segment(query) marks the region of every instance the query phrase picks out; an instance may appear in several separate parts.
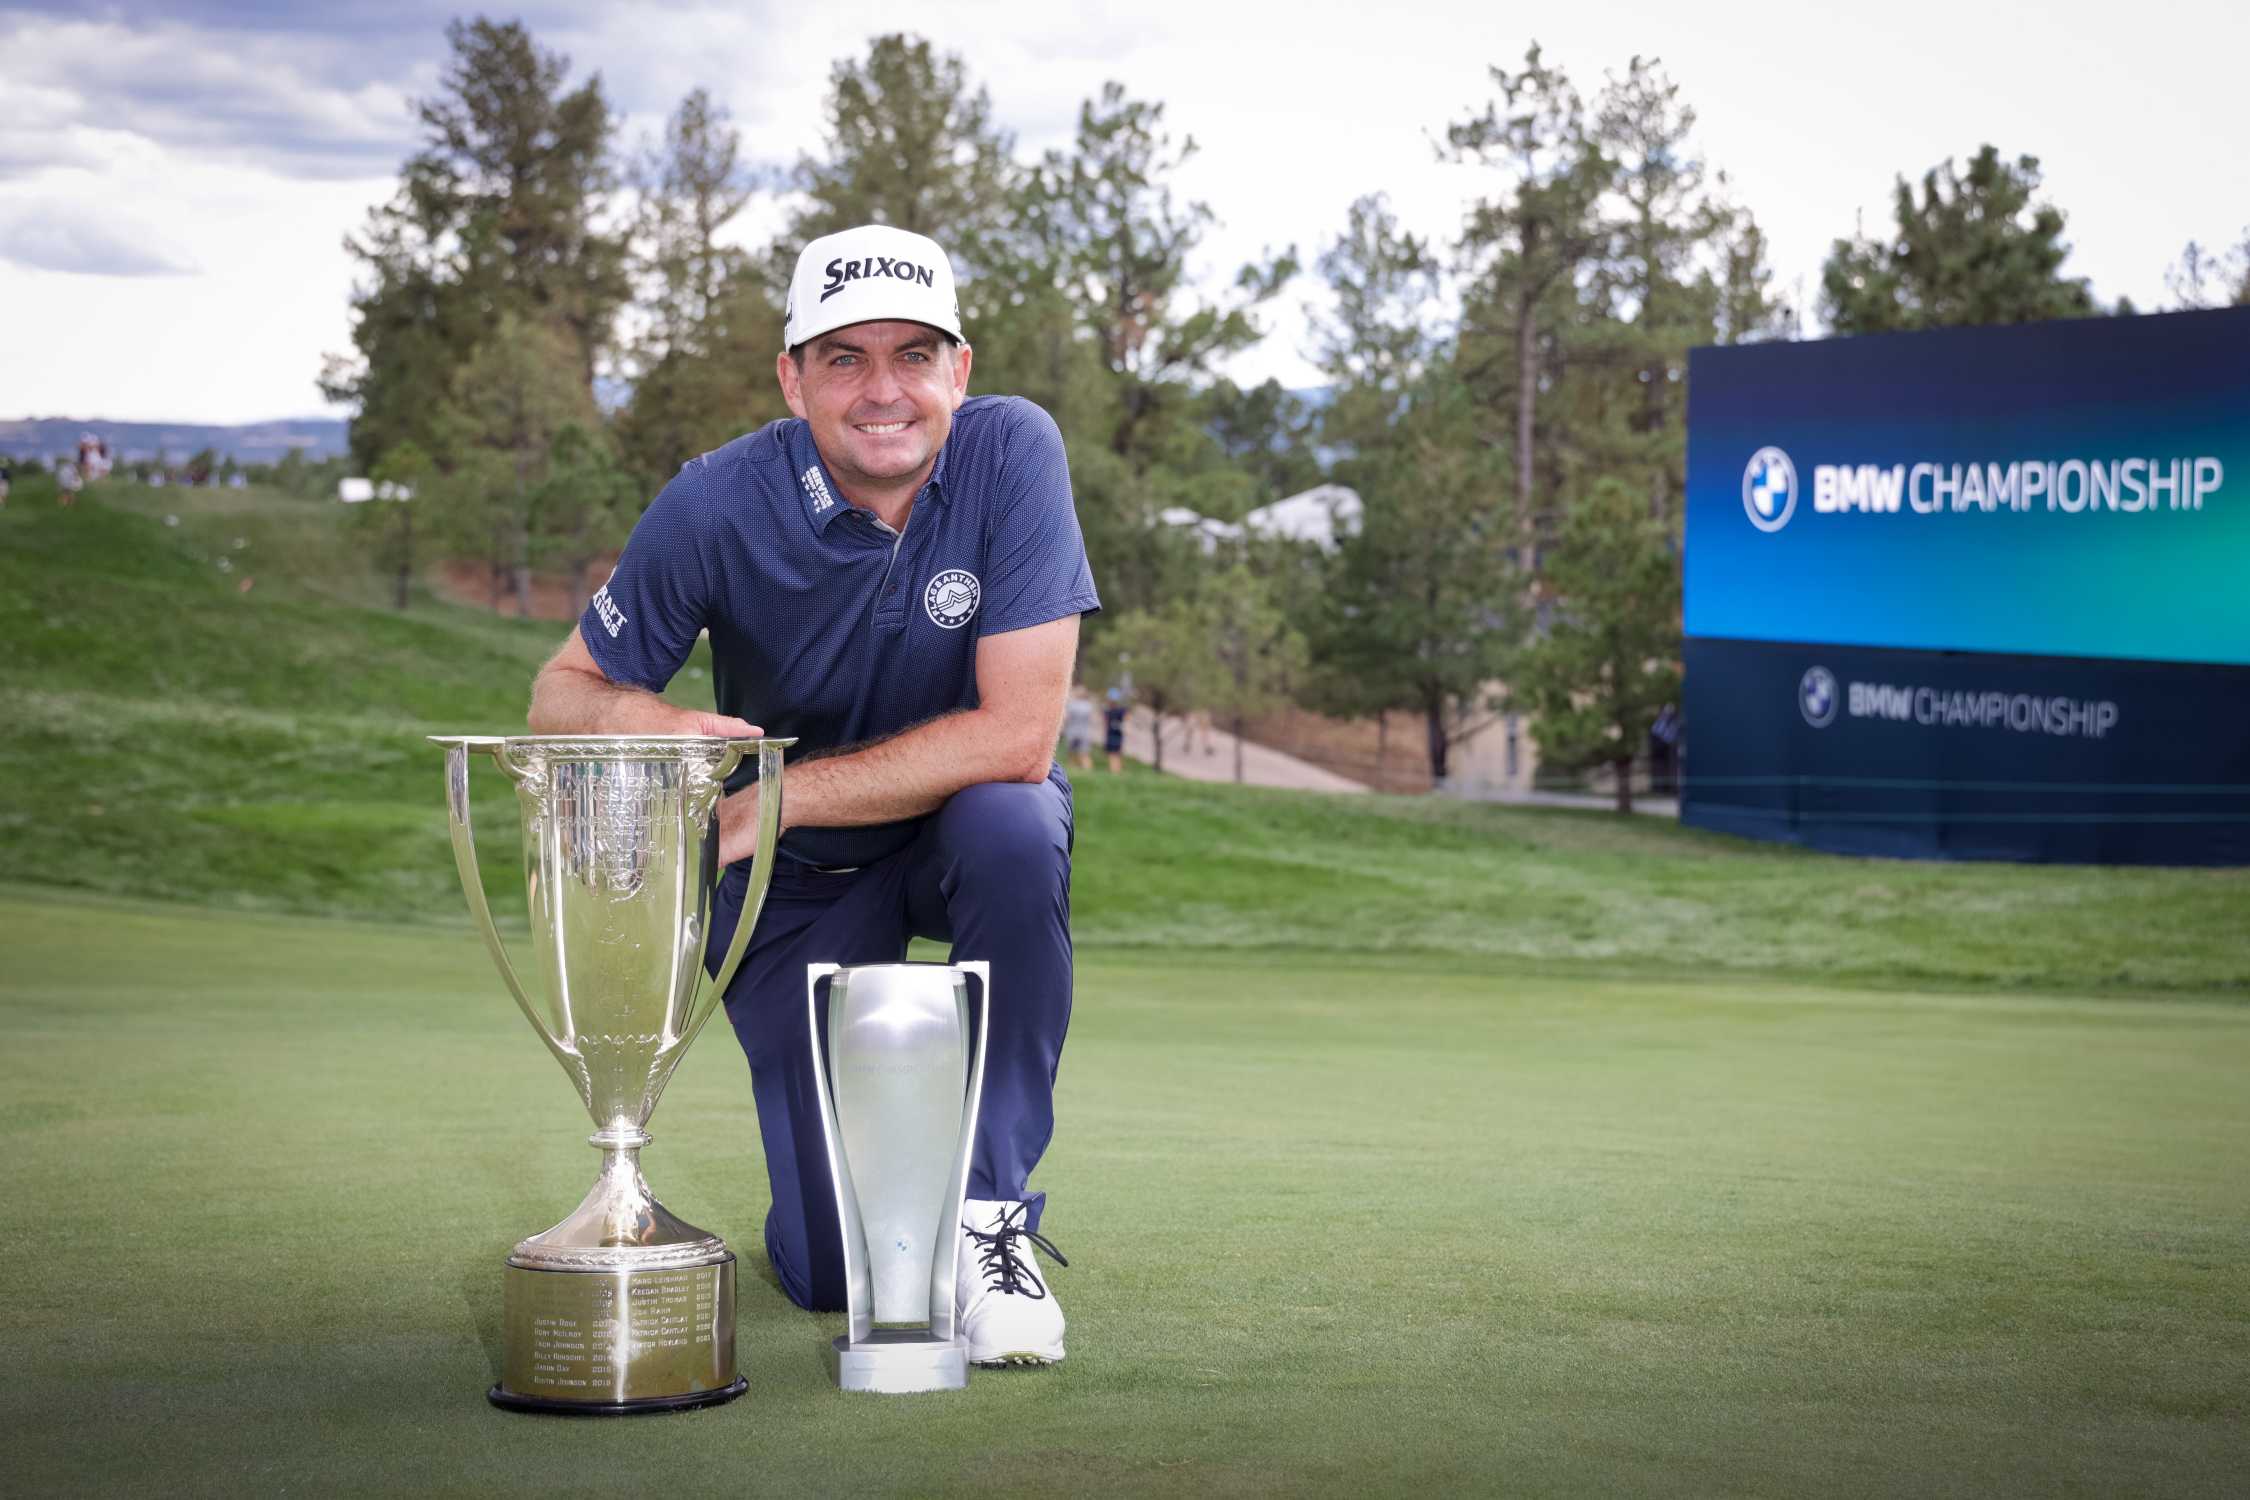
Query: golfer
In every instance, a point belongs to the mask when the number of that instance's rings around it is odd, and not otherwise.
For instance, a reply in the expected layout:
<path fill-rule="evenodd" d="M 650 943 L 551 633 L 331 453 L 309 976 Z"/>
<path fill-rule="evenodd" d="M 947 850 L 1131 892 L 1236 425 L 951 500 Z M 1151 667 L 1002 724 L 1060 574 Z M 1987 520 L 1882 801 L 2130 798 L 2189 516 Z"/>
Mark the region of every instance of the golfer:
<path fill-rule="evenodd" d="M 812 1310 L 844 1306 L 843 1255 L 809 1059 L 804 977 L 808 962 L 895 963 L 915 935 L 951 943 L 954 958 L 991 962 L 994 1005 L 956 1296 L 972 1361 L 1044 1363 L 1063 1359 L 1064 1318 L 1032 1255 L 1045 1198 L 1027 1184 L 1053 1133 L 1052 1088 L 1071 1009 L 1071 786 L 1052 761 L 1083 615 L 1100 608 L 1076 519 L 1060 432 L 1045 411 L 1017 397 L 966 397 L 971 369 L 946 253 L 926 237 L 870 224 L 805 245 L 793 275 L 776 378 L 794 420 L 784 419 L 686 463 L 642 515 L 613 574 L 535 683 L 530 721 L 536 732 L 794 736 L 770 893 L 725 1006 L 750 1065 L 772 1196 L 765 1247 L 785 1294 Z M 761 790 L 741 774 L 719 810 L 725 862 L 707 951 L 721 954 L 740 912 Z M 711 639 L 717 712 L 673 708 L 657 697 L 705 630 Z"/>

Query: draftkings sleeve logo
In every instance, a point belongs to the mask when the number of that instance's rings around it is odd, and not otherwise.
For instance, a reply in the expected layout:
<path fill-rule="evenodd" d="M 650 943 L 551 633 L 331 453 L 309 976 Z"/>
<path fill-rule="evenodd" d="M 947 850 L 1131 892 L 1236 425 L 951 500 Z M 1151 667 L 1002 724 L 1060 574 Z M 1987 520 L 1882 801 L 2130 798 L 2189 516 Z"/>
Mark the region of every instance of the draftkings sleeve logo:
<path fill-rule="evenodd" d="M 1743 502 L 1749 521 L 1761 531 L 1776 532 L 1786 525 L 1792 515 L 1797 496 L 1798 480 L 1793 464 L 1786 453 L 1776 447 L 1767 446 L 1760 449 L 1752 456 L 1745 470 L 1743 481 Z"/>
<path fill-rule="evenodd" d="M 593 594 L 592 603 L 599 619 L 610 637 L 616 638 L 624 625 L 628 623 L 628 618 L 615 602 L 606 583 Z"/>
<path fill-rule="evenodd" d="M 925 591 L 925 609 L 930 619 L 941 628 L 950 630 L 962 627 L 976 614 L 981 597 L 981 585 L 976 576 L 963 570 L 950 569 L 939 572 L 931 579 Z"/>

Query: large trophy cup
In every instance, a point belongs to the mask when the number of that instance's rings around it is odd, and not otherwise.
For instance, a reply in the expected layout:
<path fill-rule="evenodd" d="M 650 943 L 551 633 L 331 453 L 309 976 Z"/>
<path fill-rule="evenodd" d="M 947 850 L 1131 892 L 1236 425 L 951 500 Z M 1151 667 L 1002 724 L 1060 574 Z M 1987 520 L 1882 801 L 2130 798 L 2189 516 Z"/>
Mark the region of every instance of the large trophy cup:
<path fill-rule="evenodd" d="M 849 1332 L 833 1341 L 828 1357 L 832 1377 L 845 1390 L 900 1393 L 964 1388 L 968 1381 L 967 1346 L 955 1326 L 956 1260 L 984 1071 L 990 998 L 990 965 L 979 961 L 957 964 L 809 965 L 807 979 L 810 1043 L 826 1148 L 842 1232 Z M 829 979 L 825 1022 L 819 992 L 822 978 Z M 968 978 L 978 979 L 976 1007 L 971 1009 Z"/>
<path fill-rule="evenodd" d="M 672 1216 L 652 1195 L 637 1161 L 652 1110 L 689 1044 L 709 1018 L 740 963 L 769 883 L 779 822 L 783 751 L 793 740 L 664 736 L 446 737 L 446 790 L 454 854 L 471 913 L 511 994 L 577 1087 L 598 1128 L 589 1141 L 604 1153 L 599 1179 L 575 1211 L 553 1227 L 518 1243 L 506 1261 L 502 1380 L 487 1393 L 494 1404 L 514 1410 L 610 1414 L 676 1409 L 729 1401 L 747 1388 L 734 1359 L 734 1257 L 722 1239 Z M 543 983 L 536 995 L 522 982 L 502 943 L 483 891 L 472 834 L 468 769 L 471 752 L 490 755 L 515 784 L 520 806 L 531 934 Z M 716 808 L 728 773 L 754 752 L 762 790 L 753 865 L 738 922 L 716 976 L 705 975 L 707 920 L 718 872 Z"/>

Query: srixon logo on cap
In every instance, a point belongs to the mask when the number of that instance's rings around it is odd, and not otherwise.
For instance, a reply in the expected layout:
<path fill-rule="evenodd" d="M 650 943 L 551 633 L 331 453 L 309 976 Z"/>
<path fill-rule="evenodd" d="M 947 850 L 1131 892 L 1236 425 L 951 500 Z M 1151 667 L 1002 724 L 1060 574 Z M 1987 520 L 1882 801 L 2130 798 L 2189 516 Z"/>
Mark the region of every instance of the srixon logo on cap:
<path fill-rule="evenodd" d="M 934 288 L 934 274 L 932 270 L 903 259 L 877 256 L 865 259 L 838 259 L 830 261 L 824 269 L 828 278 L 819 297 L 822 302 L 844 289 L 849 282 L 876 277 L 887 277 Z"/>

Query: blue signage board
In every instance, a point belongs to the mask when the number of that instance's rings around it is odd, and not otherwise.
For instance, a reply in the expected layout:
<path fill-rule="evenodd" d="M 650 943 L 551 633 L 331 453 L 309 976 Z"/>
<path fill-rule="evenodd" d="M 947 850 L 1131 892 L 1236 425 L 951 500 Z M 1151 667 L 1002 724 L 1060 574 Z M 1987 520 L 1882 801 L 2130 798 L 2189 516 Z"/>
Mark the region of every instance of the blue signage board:
<path fill-rule="evenodd" d="M 2153 863 L 2250 863 L 2250 308 L 1698 350 L 1690 357 L 1682 820 L 1701 826 L 1841 851 L 1916 856 Z"/>

